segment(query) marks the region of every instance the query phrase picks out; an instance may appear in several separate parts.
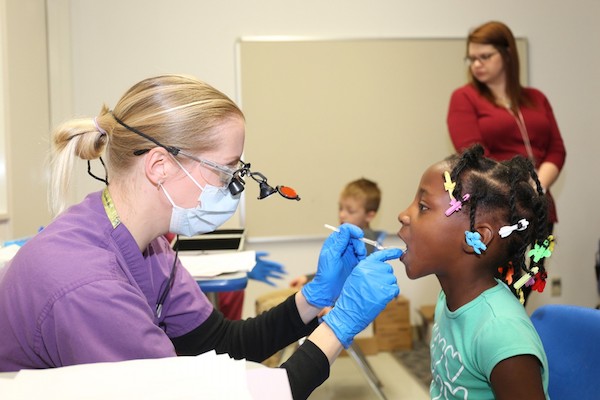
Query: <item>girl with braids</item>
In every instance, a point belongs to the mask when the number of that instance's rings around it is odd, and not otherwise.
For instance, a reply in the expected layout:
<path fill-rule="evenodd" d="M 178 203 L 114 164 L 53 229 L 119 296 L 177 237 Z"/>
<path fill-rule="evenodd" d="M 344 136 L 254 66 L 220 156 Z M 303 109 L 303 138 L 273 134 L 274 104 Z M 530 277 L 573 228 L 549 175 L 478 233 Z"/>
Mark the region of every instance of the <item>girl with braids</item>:
<path fill-rule="evenodd" d="M 196 78 L 176 75 L 164 75 L 142 80 L 126 92 L 111 111 L 105 106 L 97 117 L 67 121 L 53 132 L 52 204 L 58 215 L 44 230 L 24 245 L 10 263 L 0 271 L 0 372 L 31 368 L 39 369 L 86 363 L 200 354 L 210 350 L 228 354 L 233 358 L 260 361 L 308 334 L 306 342 L 282 365 L 288 374 L 293 399 L 304 399 L 328 377 L 330 364 L 399 292 L 392 267 L 384 261 L 400 257 L 400 249 L 383 250 L 367 258 L 361 230 L 351 224 L 344 224 L 324 242 L 314 279 L 280 305 L 250 320 L 230 321 L 214 308 L 191 275 L 185 270 L 164 236 L 168 232 L 192 236 L 213 231 L 235 213 L 243 186 L 240 170 L 250 174 L 250 164 L 241 163 L 245 133 L 244 115 L 226 95 Z M 76 159 L 92 160 L 106 157 L 105 189 L 88 195 L 81 203 L 65 209 L 69 174 Z M 323 308 L 335 305 L 321 323 L 317 317 Z"/>
<path fill-rule="evenodd" d="M 546 200 L 534 169 L 529 161 L 519 156 L 506 162 L 497 162 L 483 156 L 483 148 L 477 144 L 459 156 L 453 156 L 428 168 L 422 176 L 414 201 L 397 217 L 402 225 L 398 235 L 408 247 L 401 259 L 411 280 L 432 274 L 437 276 L 442 288 L 437 302 L 430 346 L 432 377 L 430 393 L 432 399 L 547 399 L 548 377 L 548 364 L 540 339 L 522 305 L 506 284 L 497 277 L 498 267 L 512 265 L 525 268 L 525 259 L 531 252 L 534 272 L 526 270 L 525 277 L 512 285 L 534 277 L 537 284 L 544 277 L 535 273 L 541 255 L 549 253 L 546 218 Z M 535 249 L 526 254 L 529 245 Z"/>
<path fill-rule="evenodd" d="M 516 155 L 527 157 L 535 164 L 539 180 L 547 195 L 548 205 L 548 228 L 551 234 L 554 225 L 558 222 L 556 207 L 551 192 L 551 188 L 558 178 L 566 159 L 566 149 L 550 102 L 542 92 L 535 88 L 523 86 L 520 81 L 520 69 L 519 56 L 514 35 L 508 26 L 498 21 L 489 21 L 473 29 L 467 37 L 465 60 L 468 66 L 469 83 L 457 89 L 452 93 L 447 114 L 447 124 L 451 140 L 456 151 L 460 152 L 476 143 L 483 145 L 486 157 L 501 161 L 510 159 Z M 531 292 L 531 287 L 523 287 L 525 302 Z"/>

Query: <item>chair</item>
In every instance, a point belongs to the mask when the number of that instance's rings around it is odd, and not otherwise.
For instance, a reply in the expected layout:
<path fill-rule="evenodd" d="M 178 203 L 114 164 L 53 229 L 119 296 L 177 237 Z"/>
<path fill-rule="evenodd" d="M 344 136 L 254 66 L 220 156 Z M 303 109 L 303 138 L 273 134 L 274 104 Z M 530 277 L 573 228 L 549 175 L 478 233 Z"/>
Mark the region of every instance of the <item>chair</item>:
<path fill-rule="evenodd" d="M 549 397 L 554 400 L 577 399 L 589 399 L 598 398 L 598 389 L 597 385 L 600 374 L 600 310 L 578 306 L 553 304 L 542 306 L 533 312 L 531 319 L 542 341 L 548 359 L 549 369 Z"/>

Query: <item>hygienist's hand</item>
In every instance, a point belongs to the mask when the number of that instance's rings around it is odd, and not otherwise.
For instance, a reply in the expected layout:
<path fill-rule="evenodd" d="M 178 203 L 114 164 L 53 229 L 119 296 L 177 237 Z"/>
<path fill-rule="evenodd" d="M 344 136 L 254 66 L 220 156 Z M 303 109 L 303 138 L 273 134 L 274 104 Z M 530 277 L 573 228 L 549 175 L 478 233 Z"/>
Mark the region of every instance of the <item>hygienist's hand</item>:
<path fill-rule="evenodd" d="M 361 229 L 356 226 L 349 224 L 344 224 L 339 227 L 339 232 L 332 233 L 326 240 L 320 252 L 317 271 L 313 280 L 302 287 L 302 293 L 305 297 L 308 303 L 316 307 L 325 307 L 332 306 L 338 297 L 347 278 L 353 269 L 366 255 L 366 249 L 364 243 L 359 240 L 364 235 Z"/>
<path fill-rule="evenodd" d="M 283 265 L 279 263 L 272 261 L 267 260 L 262 258 L 268 256 L 268 252 L 256 252 L 256 263 L 252 270 L 248 272 L 248 278 L 263 282 L 268 284 L 272 286 L 276 286 L 275 283 L 270 281 L 269 278 L 278 279 L 282 279 L 283 275 L 287 274 Z"/>
<path fill-rule="evenodd" d="M 373 253 L 359 264 L 352 272 L 344 285 L 340 296 L 332 310 L 323 316 L 324 322 L 332 329 L 336 336 L 345 348 L 349 347 L 355 336 L 363 330 L 374 320 L 390 301 L 399 295 L 399 289 L 392 267 L 384 261 L 399 258 L 403 252 L 399 249 L 391 248 Z"/>

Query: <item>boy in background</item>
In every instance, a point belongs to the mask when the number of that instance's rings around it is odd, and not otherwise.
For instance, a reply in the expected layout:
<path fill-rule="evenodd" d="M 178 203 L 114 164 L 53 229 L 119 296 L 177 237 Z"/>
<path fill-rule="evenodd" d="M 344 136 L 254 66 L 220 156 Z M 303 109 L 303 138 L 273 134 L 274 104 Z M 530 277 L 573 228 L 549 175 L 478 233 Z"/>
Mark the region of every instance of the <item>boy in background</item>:
<path fill-rule="evenodd" d="M 376 183 L 365 178 L 361 178 L 348 183 L 340 193 L 339 202 L 339 224 L 348 223 L 355 225 L 363 230 L 365 238 L 374 240 L 381 244 L 385 236 L 385 232 L 375 231 L 371 228 L 370 223 L 375 217 L 379 208 L 381 200 L 381 191 Z M 314 274 L 309 274 L 296 277 L 290 283 L 290 287 L 297 289 L 301 288 L 305 284 L 314 277 Z M 366 245 L 368 255 L 375 249 L 372 245 Z"/>

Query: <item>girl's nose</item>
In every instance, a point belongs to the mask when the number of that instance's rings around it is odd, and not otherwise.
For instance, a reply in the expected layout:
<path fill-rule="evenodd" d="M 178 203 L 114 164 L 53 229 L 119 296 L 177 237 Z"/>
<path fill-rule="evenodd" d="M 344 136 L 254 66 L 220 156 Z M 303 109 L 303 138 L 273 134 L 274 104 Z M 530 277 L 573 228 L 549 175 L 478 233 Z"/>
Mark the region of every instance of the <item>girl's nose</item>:
<path fill-rule="evenodd" d="M 408 215 L 405 210 L 398 215 L 398 220 L 401 224 L 406 225 L 410 224 L 410 219 Z"/>

